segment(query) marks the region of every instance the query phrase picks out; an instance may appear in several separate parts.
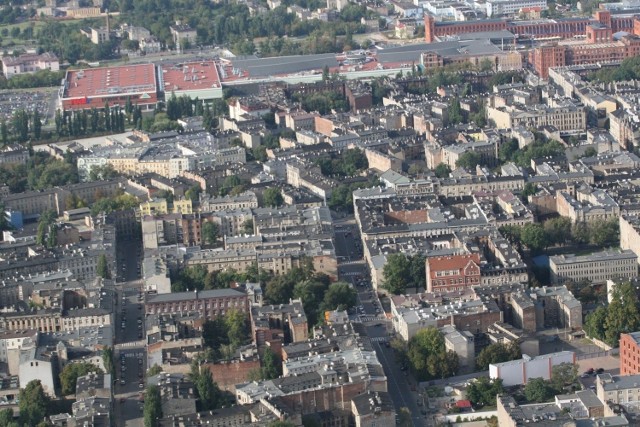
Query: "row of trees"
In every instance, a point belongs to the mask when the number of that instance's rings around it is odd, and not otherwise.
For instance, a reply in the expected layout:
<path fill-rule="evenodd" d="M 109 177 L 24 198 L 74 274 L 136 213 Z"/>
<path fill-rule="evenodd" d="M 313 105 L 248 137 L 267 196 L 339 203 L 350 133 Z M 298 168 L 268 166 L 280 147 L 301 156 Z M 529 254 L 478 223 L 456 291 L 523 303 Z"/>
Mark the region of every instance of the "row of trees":
<path fill-rule="evenodd" d="M 8 80 L 4 76 L 0 76 L 0 90 L 9 89 L 21 89 L 45 87 L 55 87 L 59 86 L 61 81 L 64 77 L 64 71 L 57 71 L 57 72 L 46 70 L 40 70 L 33 73 L 26 73 L 13 76 Z"/>
<path fill-rule="evenodd" d="M 331 195 L 327 203 L 330 208 L 335 211 L 350 213 L 354 213 L 353 202 L 353 192 L 359 189 L 376 187 L 380 185 L 379 180 L 375 177 L 371 177 L 366 181 L 361 181 L 350 183 L 342 183 L 332 190 Z"/>
<path fill-rule="evenodd" d="M 635 287 L 630 282 L 627 282 L 616 285 L 611 295 L 611 302 L 605 307 L 601 306 L 587 316 L 584 323 L 584 329 L 588 336 L 594 338 L 601 340 L 613 347 L 618 347 L 620 334 L 633 332 L 640 329 L 640 311 L 638 299 Z"/>
<path fill-rule="evenodd" d="M 513 243 L 519 246 L 525 246 L 534 252 L 539 252 L 551 246 L 571 244 L 589 244 L 600 247 L 615 246 L 619 244 L 619 226 L 616 218 L 605 221 L 597 221 L 585 223 L 572 223 L 569 218 L 560 217 L 548 220 L 541 224 L 533 223 L 522 226 L 507 225 L 500 228 L 502 234 Z"/>
<path fill-rule="evenodd" d="M 324 157 L 319 159 L 315 162 L 320 168 L 323 175 L 333 177 L 349 177 L 354 175 L 367 169 L 369 165 L 366 156 L 362 150 L 358 149 L 346 149 L 338 155 L 330 157 Z"/>
<path fill-rule="evenodd" d="M 73 136 L 73 137 L 89 135 L 101 132 L 124 132 L 126 119 L 125 112 L 120 106 L 110 107 L 105 104 L 104 108 L 100 109 L 93 108 L 89 111 L 85 110 L 79 111 L 67 111 L 61 112 L 57 109 L 54 120 L 55 122 L 56 134 L 60 137 Z M 134 122 L 141 117 L 141 111 L 140 107 L 135 107 L 132 113 Z"/>
<path fill-rule="evenodd" d="M 531 160 L 544 157 L 556 157 L 564 154 L 565 148 L 560 142 L 553 140 L 549 140 L 543 135 L 539 133 L 535 133 L 535 141 L 521 149 L 519 147 L 518 140 L 511 139 L 501 145 L 498 152 L 498 158 L 503 162 L 513 162 L 519 166 L 526 168 L 531 167 Z"/>
<path fill-rule="evenodd" d="M 518 342 L 513 342 L 509 344 L 499 343 L 492 344 L 486 347 L 481 351 L 476 359 L 476 368 L 481 371 L 484 371 L 488 369 L 490 364 L 500 363 L 520 359 L 522 355 Z"/>
<path fill-rule="evenodd" d="M 408 287 L 416 287 L 416 289 L 424 289 L 426 285 L 425 256 L 421 255 L 408 256 L 402 253 L 395 253 L 388 256 L 385 264 L 383 270 L 384 281 L 382 285 L 383 288 L 394 294 L 403 294 Z"/>
<path fill-rule="evenodd" d="M 51 210 L 45 210 L 40 216 L 37 229 L 36 240 L 37 244 L 42 245 L 48 248 L 54 248 L 57 244 L 57 227 L 55 222 L 57 218 L 55 211 Z"/>

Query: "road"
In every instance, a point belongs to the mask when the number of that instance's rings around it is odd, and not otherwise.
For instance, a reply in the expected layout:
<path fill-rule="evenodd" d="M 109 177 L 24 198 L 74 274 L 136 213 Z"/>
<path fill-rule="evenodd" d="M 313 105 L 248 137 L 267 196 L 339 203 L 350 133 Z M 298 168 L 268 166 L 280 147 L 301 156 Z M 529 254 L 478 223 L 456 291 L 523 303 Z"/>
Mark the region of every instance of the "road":
<path fill-rule="evenodd" d="M 387 388 L 397 412 L 402 408 L 408 408 L 412 415 L 412 422 L 414 427 L 427 426 L 427 422 L 418 404 L 420 397 L 416 389 L 416 384 L 407 371 L 402 371 L 393 350 L 385 344 L 389 340 L 392 329 L 391 323 L 386 317 L 377 294 L 371 286 L 368 268 L 363 258 L 361 238 L 353 217 L 348 217 L 334 221 L 336 254 L 339 258 L 339 265 L 338 270 L 340 279 L 352 284 L 357 291 L 357 306 L 355 312 L 350 316 L 353 321 L 362 323 L 387 377 Z"/>
<path fill-rule="evenodd" d="M 141 241 L 128 241 L 119 244 L 117 250 L 117 267 L 118 271 L 117 286 L 118 309 L 115 316 L 116 320 L 115 329 L 116 354 L 115 405 L 115 417 L 117 426 L 138 427 L 143 426 L 143 404 L 141 400 L 141 393 L 144 388 L 144 376 L 146 372 L 146 348 L 141 344 L 145 334 L 143 287 L 140 278 L 140 262 L 142 254 Z"/>

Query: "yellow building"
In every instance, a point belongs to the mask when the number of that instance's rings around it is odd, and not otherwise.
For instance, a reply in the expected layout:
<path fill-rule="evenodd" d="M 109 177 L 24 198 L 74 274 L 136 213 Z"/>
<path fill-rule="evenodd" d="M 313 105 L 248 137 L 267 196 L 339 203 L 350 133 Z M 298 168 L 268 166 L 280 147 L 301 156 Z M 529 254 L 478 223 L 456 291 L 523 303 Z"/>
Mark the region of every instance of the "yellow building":
<path fill-rule="evenodd" d="M 142 216 L 147 215 L 161 215 L 173 213 L 182 214 L 192 214 L 192 201 L 189 199 L 174 200 L 172 205 L 168 204 L 166 199 L 162 198 L 155 198 L 141 204 L 140 205 L 140 213 Z"/>

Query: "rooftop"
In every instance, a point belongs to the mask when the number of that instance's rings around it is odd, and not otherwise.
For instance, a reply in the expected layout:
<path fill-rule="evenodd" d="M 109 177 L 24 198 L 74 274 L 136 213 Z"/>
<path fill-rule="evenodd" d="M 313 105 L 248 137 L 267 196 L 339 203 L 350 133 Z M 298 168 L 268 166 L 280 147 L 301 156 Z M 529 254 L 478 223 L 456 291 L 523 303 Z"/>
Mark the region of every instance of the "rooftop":
<path fill-rule="evenodd" d="M 219 88 L 221 84 L 216 64 L 212 61 L 194 62 L 174 65 L 170 66 L 166 65 L 161 68 L 163 87 L 162 89 L 167 92 L 181 90 L 194 90 L 212 88 Z"/>
<path fill-rule="evenodd" d="M 94 68 L 79 70 L 72 70 L 68 71 L 65 79 L 65 88 L 63 98 L 87 98 L 103 96 L 111 94 L 129 94 L 152 93 L 157 92 L 156 81 L 155 65 L 151 64 L 140 64 L 115 67 L 101 68 Z"/>

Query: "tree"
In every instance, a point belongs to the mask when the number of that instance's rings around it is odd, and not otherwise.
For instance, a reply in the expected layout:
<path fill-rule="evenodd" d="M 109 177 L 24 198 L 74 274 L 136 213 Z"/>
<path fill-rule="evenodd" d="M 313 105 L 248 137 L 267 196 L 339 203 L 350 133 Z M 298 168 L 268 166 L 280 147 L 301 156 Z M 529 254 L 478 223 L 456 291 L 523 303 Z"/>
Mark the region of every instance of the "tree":
<path fill-rule="evenodd" d="M 564 387 L 570 385 L 574 384 L 577 378 L 578 370 L 577 364 L 569 363 L 562 363 L 552 367 L 552 371 L 551 380 L 552 386 L 559 394 L 563 389 Z"/>
<path fill-rule="evenodd" d="M 13 409 L 9 408 L 0 411 L 0 427 L 18 427 L 18 425 L 14 420 L 14 414 Z"/>
<path fill-rule="evenodd" d="M 591 244 L 603 247 L 606 246 L 614 246 L 619 245 L 619 225 L 617 219 L 611 219 L 607 221 L 595 221 L 588 224 L 589 234 L 589 241 Z"/>
<path fill-rule="evenodd" d="M 617 348 L 619 339 L 621 333 L 628 333 L 636 331 L 640 328 L 640 313 L 638 309 L 638 302 L 634 286 L 629 281 L 615 286 L 611 296 L 611 301 L 607 309 L 607 314 L 604 326 L 605 332 L 605 343 Z"/>
<path fill-rule="evenodd" d="M 267 347 L 264 351 L 262 358 L 262 375 L 263 379 L 273 379 L 277 378 L 281 375 L 282 371 L 282 364 L 278 358 L 271 349 L 272 348 Z"/>
<path fill-rule="evenodd" d="M 98 276 L 104 279 L 110 279 L 110 273 L 106 256 L 105 254 L 101 254 L 98 258 L 96 270 L 97 277 Z"/>
<path fill-rule="evenodd" d="M 601 306 L 597 308 L 591 313 L 587 315 L 585 321 L 584 325 L 584 329 L 588 337 L 589 337 L 601 340 L 605 340 L 605 324 L 607 317 L 607 309 Z"/>
<path fill-rule="evenodd" d="M 496 395 L 504 393 L 504 388 L 501 379 L 490 379 L 487 377 L 479 377 L 472 381 L 467 388 L 467 397 L 475 407 L 491 406 L 495 406 L 496 402 Z"/>
<path fill-rule="evenodd" d="M 112 347 L 107 347 L 103 349 L 102 356 L 104 366 L 107 374 L 111 374 L 115 372 L 115 363 L 113 355 L 114 355 Z"/>
<path fill-rule="evenodd" d="M 217 223 L 210 221 L 205 221 L 202 226 L 202 238 L 206 243 L 210 245 L 214 245 L 217 241 L 219 234 L 219 226 Z"/>
<path fill-rule="evenodd" d="M 546 248 L 549 244 L 548 237 L 543 228 L 542 225 L 538 224 L 528 223 L 522 228 L 521 233 L 521 239 L 522 243 L 528 247 L 531 251 L 536 252 Z"/>
<path fill-rule="evenodd" d="M 409 340 L 407 354 L 408 359 L 413 371 L 418 379 L 423 380 L 434 378 L 441 378 L 445 375 L 452 375 L 457 371 L 458 365 L 458 359 L 452 355 L 447 354 L 442 333 L 433 327 L 429 327 L 420 330 Z"/>
<path fill-rule="evenodd" d="M 157 424 L 157 420 L 163 417 L 162 409 L 162 405 L 160 391 L 159 387 L 155 385 L 151 385 L 146 387 L 144 408 L 143 412 L 144 416 L 144 427 L 155 427 Z"/>
<path fill-rule="evenodd" d="M 383 278 L 384 276 L 383 288 L 394 294 L 401 294 L 405 292 L 407 284 L 411 279 L 410 274 L 410 262 L 406 255 L 399 253 L 395 253 L 388 256 L 385 264 L 383 268 Z"/>
<path fill-rule="evenodd" d="M 452 99 L 449 105 L 448 112 L 449 123 L 455 125 L 463 122 L 464 118 L 463 119 L 462 111 L 459 99 L 457 98 Z"/>
<path fill-rule="evenodd" d="M 254 224 L 252 219 L 248 219 L 243 222 L 242 227 L 244 234 L 253 235 L 254 233 Z"/>
<path fill-rule="evenodd" d="M 235 350 L 241 345 L 246 343 L 249 338 L 249 322 L 246 314 L 239 310 L 235 309 L 231 309 L 226 312 L 224 316 L 224 322 L 229 343 L 233 348 Z"/>
<path fill-rule="evenodd" d="M 412 419 L 410 410 L 406 407 L 402 407 L 399 412 L 398 417 L 398 425 L 401 427 L 412 427 L 413 425 L 413 421 Z"/>
<path fill-rule="evenodd" d="M 8 142 L 8 129 L 5 118 L 0 121 L 0 139 L 3 145 L 6 145 Z"/>
<path fill-rule="evenodd" d="M 218 409 L 226 403 L 222 392 L 218 386 L 214 381 L 210 370 L 196 363 L 192 363 L 191 378 L 194 383 L 195 384 L 201 411 L 213 410 Z"/>
<path fill-rule="evenodd" d="M 273 187 L 269 187 L 264 191 L 263 196 L 263 201 L 265 206 L 270 207 L 277 207 L 281 206 L 284 202 L 280 189 Z"/>
<path fill-rule="evenodd" d="M 185 192 L 185 198 L 186 198 L 193 201 L 197 201 L 199 200 L 199 196 L 202 190 L 200 186 L 201 185 L 194 185 Z"/>
<path fill-rule="evenodd" d="M 498 158 L 504 162 L 508 162 L 512 160 L 519 149 L 519 143 L 517 139 L 511 138 L 506 142 L 501 145 L 498 151 Z"/>
<path fill-rule="evenodd" d="M 545 402 L 549 400 L 555 396 L 556 392 L 549 382 L 541 378 L 533 378 L 529 379 L 524 389 L 524 394 L 528 402 L 532 403 Z"/>
<path fill-rule="evenodd" d="M 24 388 L 20 390 L 19 397 L 19 405 L 20 421 L 21 425 L 35 426 L 42 422 L 47 415 L 47 409 L 49 405 L 50 399 L 45 393 L 40 380 L 33 380 L 26 384 Z"/>
<path fill-rule="evenodd" d="M 146 375 L 147 377 L 151 377 L 159 374 L 163 371 L 162 367 L 156 364 L 155 364 L 147 370 Z"/>
<path fill-rule="evenodd" d="M 571 228 L 572 224 L 570 219 L 565 217 L 557 217 L 559 218 L 554 218 L 547 221 L 543 224 L 543 228 L 548 237 L 549 243 L 552 244 L 566 244 L 571 238 Z"/>
<path fill-rule="evenodd" d="M 38 109 L 36 108 L 34 112 L 33 111 L 32 123 L 32 127 L 35 140 L 39 140 L 41 136 L 41 130 L 42 126 L 41 117 Z"/>
<path fill-rule="evenodd" d="M 321 307 L 321 311 L 346 310 L 356 305 L 356 299 L 357 293 L 353 287 L 346 283 L 342 282 L 337 282 L 330 285 L 325 294 Z"/>
<path fill-rule="evenodd" d="M 476 367 L 480 370 L 487 370 L 490 364 L 500 363 L 518 359 L 522 357 L 521 351 L 517 342 L 513 342 L 509 344 L 498 343 L 492 344 L 484 348 L 479 354 L 476 360 Z"/>
<path fill-rule="evenodd" d="M 409 267 L 409 272 L 411 279 L 412 279 L 410 283 L 418 289 L 426 289 L 426 276 L 425 265 L 426 257 L 422 255 L 416 255 L 409 257 L 410 266 Z"/>
<path fill-rule="evenodd" d="M 481 162 L 481 156 L 477 153 L 473 151 L 467 151 L 459 157 L 456 163 L 456 167 L 460 167 L 469 170 L 475 170 L 476 166 L 478 166 Z"/>
<path fill-rule="evenodd" d="M 75 393 L 77 378 L 86 375 L 91 372 L 100 372 L 100 369 L 96 366 L 90 363 L 84 362 L 72 363 L 67 364 L 59 375 L 61 386 L 62 395 L 69 395 Z"/>
<path fill-rule="evenodd" d="M 451 172 L 451 169 L 448 164 L 444 163 L 439 163 L 434 170 L 435 175 L 439 178 L 448 178 Z"/>

